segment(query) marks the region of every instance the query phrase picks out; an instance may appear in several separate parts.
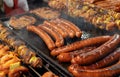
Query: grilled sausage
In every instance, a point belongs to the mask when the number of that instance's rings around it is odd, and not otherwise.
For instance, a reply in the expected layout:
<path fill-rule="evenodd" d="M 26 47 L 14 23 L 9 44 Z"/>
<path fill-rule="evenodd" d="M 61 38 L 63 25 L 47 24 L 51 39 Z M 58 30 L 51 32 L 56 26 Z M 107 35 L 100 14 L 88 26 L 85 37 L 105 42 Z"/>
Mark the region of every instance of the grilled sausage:
<path fill-rule="evenodd" d="M 74 64 L 68 67 L 68 70 L 76 77 L 116 77 L 114 76 L 120 74 L 120 60 L 119 62 L 111 66 L 105 68 L 92 70 L 88 69 L 81 69 L 81 66 L 80 68 L 78 64 Z"/>
<path fill-rule="evenodd" d="M 60 47 L 55 49 L 51 51 L 51 54 L 52 56 L 56 56 L 60 54 L 61 53 L 63 53 L 73 51 L 87 46 L 95 45 L 103 43 L 109 40 L 110 38 L 110 36 L 97 36 L 99 37 L 95 37 L 84 40 L 75 42 L 66 46 Z"/>
<path fill-rule="evenodd" d="M 61 22 L 67 25 L 72 29 L 75 31 L 76 35 L 76 37 L 81 37 L 82 33 L 82 32 L 76 25 L 69 21 L 64 19 L 55 19 L 59 22 Z"/>
<path fill-rule="evenodd" d="M 73 58 L 80 54 L 88 52 L 96 48 L 95 46 L 91 47 L 86 47 L 82 49 L 71 52 L 66 53 L 62 53 L 57 56 L 57 59 L 61 62 L 70 62 L 72 59 Z"/>
<path fill-rule="evenodd" d="M 56 47 L 55 46 L 54 41 L 52 39 L 48 34 L 41 29 L 36 28 L 38 27 L 32 26 L 27 26 L 27 30 L 30 31 L 31 31 L 39 35 L 43 40 L 51 51 L 52 50 Z M 46 40 L 46 38 L 47 38 L 47 39 Z"/>
<path fill-rule="evenodd" d="M 120 35 L 119 34 L 115 34 L 111 39 L 102 45 L 95 49 L 90 52 L 84 53 L 77 56 L 71 60 L 71 63 L 77 63 L 81 65 L 86 65 L 91 64 L 103 58 L 109 54 L 114 50 L 112 49 L 116 49 L 115 48 L 120 42 Z"/>
<path fill-rule="evenodd" d="M 42 26 L 39 25 L 38 27 L 43 30 L 45 31 L 52 36 L 55 40 L 56 41 L 55 44 L 57 47 L 62 47 L 60 46 L 64 45 L 64 40 L 61 34 L 59 34 L 56 30 L 51 27 L 50 27 L 47 25 L 40 25 Z"/>
<path fill-rule="evenodd" d="M 56 23 L 47 21 L 44 21 L 44 25 L 45 24 L 55 29 L 56 30 L 65 38 L 68 36 L 68 33 L 66 32 L 58 26 L 57 25 Z"/>
<path fill-rule="evenodd" d="M 96 69 L 103 68 L 112 64 L 118 61 L 120 56 L 120 48 L 117 48 L 115 51 L 108 56 L 99 61 L 94 64 L 87 66 L 82 66 L 81 69 Z"/>
<path fill-rule="evenodd" d="M 63 23 L 60 23 L 59 21 L 58 26 L 60 26 L 63 30 L 64 28 L 64 32 L 65 30 L 68 34 L 70 38 L 76 37 L 75 36 L 75 31 L 67 25 Z"/>

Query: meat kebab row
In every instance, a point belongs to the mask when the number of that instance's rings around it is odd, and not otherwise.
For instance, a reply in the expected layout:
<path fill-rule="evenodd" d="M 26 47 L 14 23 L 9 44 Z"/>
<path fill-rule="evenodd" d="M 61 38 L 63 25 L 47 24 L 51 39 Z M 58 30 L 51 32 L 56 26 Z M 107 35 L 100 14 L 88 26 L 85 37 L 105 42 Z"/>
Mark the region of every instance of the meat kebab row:
<path fill-rule="evenodd" d="M 52 24 L 48 24 L 45 22 L 50 22 L 49 23 L 54 21 L 55 22 L 58 23 L 63 21 L 63 19 L 58 22 L 58 21 L 56 22 L 57 18 L 56 20 L 44 21 L 44 23 L 42 25 L 36 26 L 27 26 L 27 30 L 31 31 L 35 33 L 40 36 L 47 45 L 50 50 L 50 54 L 58 59 L 59 62 L 65 62 L 70 64 L 70 66 L 68 66 L 68 71 L 72 73 L 74 77 L 111 77 L 115 76 L 120 75 L 120 67 L 119 69 L 120 62 L 119 60 L 120 50 L 119 46 L 120 42 L 120 36 L 119 34 L 115 34 L 110 36 L 111 35 L 104 35 L 93 37 L 86 39 L 74 42 L 66 45 L 62 43 L 62 45 L 58 46 L 57 47 L 56 41 L 58 38 L 55 39 L 54 48 L 49 48 L 48 43 L 51 47 L 50 42 L 50 40 L 48 39 L 43 39 L 49 35 L 45 35 L 43 34 L 45 33 L 49 33 L 50 36 L 51 34 L 53 38 L 52 32 L 50 32 L 44 29 L 43 26 L 50 25 Z M 82 33 L 80 29 L 78 28 L 76 28 L 80 30 L 79 31 L 78 33 L 81 35 L 77 38 L 81 38 Z M 72 24 L 72 22 L 69 21 L 65 22 L 72 26 L 73 22 Z M 48 28 L 52 30 L 50 31 L 54 30 L 58 30 L 57 29 L 53 29 L 48 26 L 48 27 L 45 28 Z M 78 26 L 74 25 L 74 29 L 76 27 Z M 56 25 L 52 25 L 53 28 Z M 49 43 L 47 42 L 44 41 L 49 41 Z M 60 24 L 59 26 L 61 26 Z M 42 32 L 44 31 L 44 33 Z M 63 38 L 65 38 L 64 36 Z M 71 38 L 73 38 L 72 36 Z"/>
<path fill-rule="evenodd" d="M 49 3 L 50 6 L 55 8 L 57 7 L 56 4 L 57 2 L 59 6 L 63 3 L 67 8 L 69 10 L 67 10 L 69 15 L 76 17 L 82 17 L 86 19 L 87 21 L 91 22 L 94 26 L 99 28 L 101 29 L 112 30 L 118 28 L 116 29 L 120 29 L 119 19 L 120 15 L 120 13 L 116 12 L 112 10 L 107 10 L 103 8 L 95 6 L 94 4 L 89 4 L 91 3 L 86 2 L 79 0 L 81 1 L 71 0 L 67 0 L 69 1 L 63 0 L 65 3 L 55 0 L 51 0 Z"/>
<path fill-rule="evenodd" d="M 28 66 L 27 68 L 24 64 L 32 66 L 34 68 L 42 68 L 43 62 L 42 64 L 42 60 L 39 56 L 38 58 L 35 52 L 33 52 L 33 50 L 27 47 L 25 43 L 15 36 L 14 35 L 13 33 L 9 31 L 9 29 L 5 27 L 1 24 L 0 25 L 0 38 L 1 42 L 0 47 L 0 77 L 19 77 L 24 74 L 25 75 L 27 75 L 29 72 Z M 44 77 L 53 76 L 58 77 L 58 76 L 51 72 L 47 72 L 43 74 L 42 77 Z"/>

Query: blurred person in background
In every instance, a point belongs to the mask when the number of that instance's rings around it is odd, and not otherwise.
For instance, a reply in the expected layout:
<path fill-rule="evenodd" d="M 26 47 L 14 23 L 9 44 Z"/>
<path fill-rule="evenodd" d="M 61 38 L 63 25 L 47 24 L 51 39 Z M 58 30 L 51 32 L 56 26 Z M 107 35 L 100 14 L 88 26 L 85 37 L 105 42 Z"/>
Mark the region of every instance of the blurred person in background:
<path fill-rule="evenodd" d="M 29 8 L 27 0 L 0 0 L 0 3 L 1 11 L 5 13 L 7 17 L 8 16 L 16 15 L 29 11 Z"/>

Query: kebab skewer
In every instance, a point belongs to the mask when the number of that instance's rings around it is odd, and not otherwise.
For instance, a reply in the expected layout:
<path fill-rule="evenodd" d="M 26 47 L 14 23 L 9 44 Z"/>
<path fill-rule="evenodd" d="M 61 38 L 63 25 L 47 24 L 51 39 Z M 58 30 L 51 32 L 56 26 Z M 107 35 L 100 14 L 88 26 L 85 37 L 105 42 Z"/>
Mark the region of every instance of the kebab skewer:
<path fill-rule="evenodd" d="M 21 65 L 21 61 L 18 57 L 18 56 L 15 52 L 11 52 L 8 46 L 5 46 L 0 44 L 0 77 L 7 77 L 5 76 L 12 77 L 19 77 L 23 74 L 20 73 L 27 73 L 28 71 L 29 70 L 25 67 Z"/>
<path fill-rule="evenodd" d="M 20 57 L 24 63 L 29 64 L 33 67 L 41 67 L 42 66 L 42 62 L 41 58 L 37 57 L 35 53 L 25 45 L 25 43 L 15 37 L 12 33 L 13 32 L 11 32 L 6 28 L 1 25 L 0 28 L 0 39 L 1 39 L 11 46 L 14 47 L 16 53 L 19 54 Z"/>

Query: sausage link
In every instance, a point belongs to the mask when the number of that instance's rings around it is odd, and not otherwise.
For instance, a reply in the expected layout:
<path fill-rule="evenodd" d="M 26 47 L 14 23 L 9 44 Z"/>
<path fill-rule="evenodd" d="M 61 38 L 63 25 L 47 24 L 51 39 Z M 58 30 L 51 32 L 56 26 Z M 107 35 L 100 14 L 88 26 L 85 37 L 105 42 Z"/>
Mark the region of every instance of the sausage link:
<path fill-rule="evenodd" d="M 75 31 L 76 35 L 76 37 L 81 37 L 82 33 L 82 32 L 76 25 L 69 21 L 61 18 L 62 19 L 56 19 L 56 21 L 61 22 L 67 25 Z"/>
<path fill-rule="evenodd" d="M 111 66 L 105 68 L 92 70 L 90 69 L 81 69 L 81 67 L 77 64 L 72 64 L 72 65 L 68 67 L 68 70 L 76 77 L 114 77 L 119 74 L 120 74 L 120 61 L 115 64 Z"/>
<path fill-rule="evenodd" d="M 36 28 L 38 27 L 32 26 L 27 26 L 27 30 L 30 31 L 34 32 L 35 33 L 41 37 L 46 44 L 49 49 L 52 50 L 56 47 L 55 46 L 54 42 L 50 36 L 45 32 L 41 29 Z M 47 39 L 46 40 L 46 38 L 47 38 Z"/>
<path fill-rule="evenodd" d="M 90 52 L 84 53 L 77 56 L 71 60 L 71 63 L 77 63 L 81 65 L 86 65 L 91 64 L 103 58 L 112 52 L 113 52 L 113 51 L 120 42 L 120 35 L 119 34 L 115 34 L 111 39 L 102 45 L 95 49 Z"/>
<path fill-rule="evenodd" d="M 95 45 L 103 43 L 109 40 L 110 38 L 110 36 L 99 36 L 97 37 L 89 38 L 85 40 L 78 41 L 68 45 L 61 47 L 55 49 L 51 51 L 51 55 L 54 56 L 56 56 L 60 54 L 61 53 L 63 53 L 73 51 L 87 46 Z"/>
<path fill-rule="evenodd" d="M 60 47 L 64 45 L 64 40 L 61 34 L 59 34 L 56 30 L 51 27 L 50 27 L 47 25 L 39 25 L 38 27 L 43 30 L 45 31 L 52 36 L 55 40 L 56 41 L 55 44 L 57 47 Z"/>
<path fill-rule="evenodd" d="M 63 23 L 53 20 L 50 21 L 53 22 L 57 24 L 56 26 L 58 27 L 58 26 L 66 32 L 67 32 L 68 36 L 71 38 L 73 38 L 75 35 L 75 31 L 70 28 L 70 27 Z"/>
<path fill-rule="evenodd" d="M 58 26 L 59 26 L 67 32 L 70 38 L 76 37 L 75 36 L 75 31 L 67 25 L 63 23 L 60 23 L 59 21 Z"/>
<path fill-rule="evenodd" d="M 85 66 L 82 68 L 87 69 L 93 69 L 104 68 L 104 67 L 112 64 L 118 61 L 120 56 L 120 48 L 117 48 L 115 51 L 108 56 L 101 60 L 96 63 L 89 66 Z"/>
<path fill-rule="evenodd" d="M 95 46 L 91 47 L 86 47 L 82 49 L 71 52 L 64 53 L 60 53 L 57 57 L 57 59 L 61 62 L 70 62 L 72 59 L 73 58 L 80 54 L 88 52 L 96 48 Z"/>
<path fill-rule="evenodd" d="M 47 21 L 44 21 L 44 25 L 45 24 L 52 27 L 53 28 L 59 32 L 59 34 L 60 34 L 64 37 L 62 38 L 66 38 L 68 35 L 68 33 L 66 32 L 58 26 L 57 27 L 56 23 Z"/>

